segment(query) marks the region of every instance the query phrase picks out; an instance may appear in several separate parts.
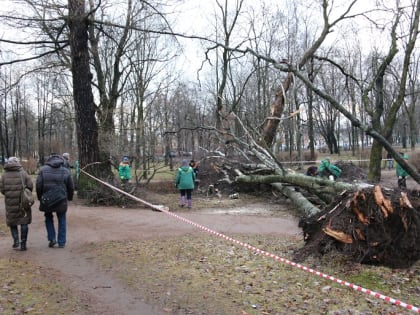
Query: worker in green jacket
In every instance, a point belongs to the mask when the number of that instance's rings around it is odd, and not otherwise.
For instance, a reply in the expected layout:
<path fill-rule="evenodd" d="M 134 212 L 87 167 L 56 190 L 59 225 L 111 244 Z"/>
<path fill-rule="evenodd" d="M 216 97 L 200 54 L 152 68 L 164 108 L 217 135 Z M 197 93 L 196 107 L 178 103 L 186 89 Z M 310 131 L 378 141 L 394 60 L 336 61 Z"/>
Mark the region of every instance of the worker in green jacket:
<path fill-rule="evenodd" d="M 398 163 L 397 162 L 396 169 L 396 173 L 398 180 L 398 188 L 402 189 L 406 189 L 407 188 L 406 183 L 406 179 L 408 175 L 407 171 Z M 404 153 L 403 158 L 406 160 L 408 160 L 408 155 Z"/>
<path fill-rule="evenodd" d="M 340 168 L 339 167 L 335 165 L 330 163 L 330 159 L 329 158 L 325 158 L 325 159 L 321 161 L 321 164 L 318 170 L 318 176 L 323 177 L 327 177 L 333 180 L 335 180 L 339 177 L 340 177 L 342 172 Z"/>

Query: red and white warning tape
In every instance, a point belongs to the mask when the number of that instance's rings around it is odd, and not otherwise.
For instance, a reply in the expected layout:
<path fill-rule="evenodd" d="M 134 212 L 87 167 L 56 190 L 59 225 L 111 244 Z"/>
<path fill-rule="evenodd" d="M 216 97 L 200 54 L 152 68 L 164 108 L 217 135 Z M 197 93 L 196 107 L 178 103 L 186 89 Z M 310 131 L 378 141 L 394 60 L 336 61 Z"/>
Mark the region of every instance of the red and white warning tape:
<path fill-rule="evenodd" d="M 85 174 L 108 187 L 127 196 L 132 199 L 142 203 L 147 206 L 155 210 L 157 210 L 204 231 L 241 246 L 255 252 L 260 255 L 268 257 L 318 276 L 332 281 L 342 285 L 367 294 L 376 298 L 381 299 L 392 304 L 402 307 L 406 309 L 420 314 L 420 307 L 412 305 L 388 296 L 340 279 L 307 267 L 263 250 L 223 234 L 185 218 L 169 211 L 168 207 L 157 206 L 149 203 L 128 193 L 109 184 L 97 178 L 82 170 L 81 171 Z"/>
<path fill-rule="evenodd" d="M 127 192 L 101 180 L 81 169 L 80 171 L 91 178 L 112 189 L 132 199 L 145 205 L 155 210 L 161 211 L 166 209 L 161 206 L 154 205 L 137 197 L 132 195 Z M 92 164 L 99 164 L 99 162 L 95 163 Z"/>

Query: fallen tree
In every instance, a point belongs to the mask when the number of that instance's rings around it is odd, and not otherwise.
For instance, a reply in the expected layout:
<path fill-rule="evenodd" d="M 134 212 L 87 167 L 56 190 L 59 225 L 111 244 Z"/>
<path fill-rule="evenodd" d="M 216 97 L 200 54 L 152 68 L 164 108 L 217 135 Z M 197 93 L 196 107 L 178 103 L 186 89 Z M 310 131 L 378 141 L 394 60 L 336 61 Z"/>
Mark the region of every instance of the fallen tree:
<path fill-rule="evenodd" d="M 280 174 L 260 163 L 240 163 L 230 158 L 212 156 L 211 165 L 211 172 L 220 174 L 219 188 L 224 184 L 227 189 L 234 189 L 226 193 L 241 192 L 241 188 L 257 191 L 270 187 L 287 197 L 301 214 L 301 219 L 299 225 L 303 231 L 305 246 L 297 251 L 294 260 L 301 261 L 312 255 L 321 255 L 331 251 L 337 251 L 346 255 L 351 259 L 359 263 L 382 265 L 394 268 L 407 268 L 420 259 L 420 229 L 419 192 L 395 190 L 367 184 L 362 181 L 347 183 L 344 178 L 337 181 L 308 176 L 290 171 Z M 205 163 L 201 171 L 206 172 Z M 212 178 L 207 173 L 206 178 Z"/>
<path fill-rule="evenodd" d="M 288 185 L 292 187 L 299 187 L 299 189 L 305 189 L 309 194 L 313 194 L 319 197 L 319 199 L 326 203 L 332 202 L 337 194 L 341 193 L 344 190 L 355 190 L 358 185 L 341 182 L 332 181 L 325 178 L 306 176 L 302 174 L 287 173 L 284 175 L 245 175 L 236 177 L 236 181 L 240 183 L 259 183 L 272 184 L 272 186 L 280 190 L 284 190 L 285 188 L 279 185 Z M 320 211 L 318 208 L 314 207 L 312 211 L 308 212 L 306 211 L 302 212 L 306 215 L 312 215 Z M 299 194 L 299 191 L 290 189 L 287 193 L 289 199 L 294 193 L 294 191 Z M 295 205 L 300 208 L 299 202 Z"/>

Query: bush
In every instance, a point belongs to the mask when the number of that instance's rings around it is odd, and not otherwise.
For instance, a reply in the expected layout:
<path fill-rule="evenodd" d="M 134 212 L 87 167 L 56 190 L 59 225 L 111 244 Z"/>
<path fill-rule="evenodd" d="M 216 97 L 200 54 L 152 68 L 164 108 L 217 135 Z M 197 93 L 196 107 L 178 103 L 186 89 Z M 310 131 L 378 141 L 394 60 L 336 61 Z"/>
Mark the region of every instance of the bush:
<path fill-rule="evenodd" d="M 37 160 L 31 157 L 27 158 L 29 159 L 22 159 L 21 162 L 22 165 L 25 170 L 28 174 L 33 175 L 35 174 L 38 168 L 37 165 Z"/>

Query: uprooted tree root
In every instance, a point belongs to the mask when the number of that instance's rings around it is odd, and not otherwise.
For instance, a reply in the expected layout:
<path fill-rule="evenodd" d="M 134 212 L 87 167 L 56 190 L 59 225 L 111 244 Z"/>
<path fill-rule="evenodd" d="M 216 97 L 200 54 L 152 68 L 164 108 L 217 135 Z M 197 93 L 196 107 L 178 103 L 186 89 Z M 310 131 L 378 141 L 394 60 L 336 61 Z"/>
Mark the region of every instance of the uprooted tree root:
<path fill-rule="evenodd" d="M 393 268 L 407 268 L 420 259 L 420 200 L 418 191 L 410 191 L 390 190 L 382 189 L 379 185 L 372 188 L 367 188 L 354 192 L 343 192 L 332 205 L 323 211 L 309 218 L 302 219 L 299 224 L 304 233 L 305 246 L 296 253 L 294 259 L 300 261 L 315 253 L 324 254 L 332 250 L 337 250 L 351 257 L 354 261 L 365 264 L 381 265 Z"/>

